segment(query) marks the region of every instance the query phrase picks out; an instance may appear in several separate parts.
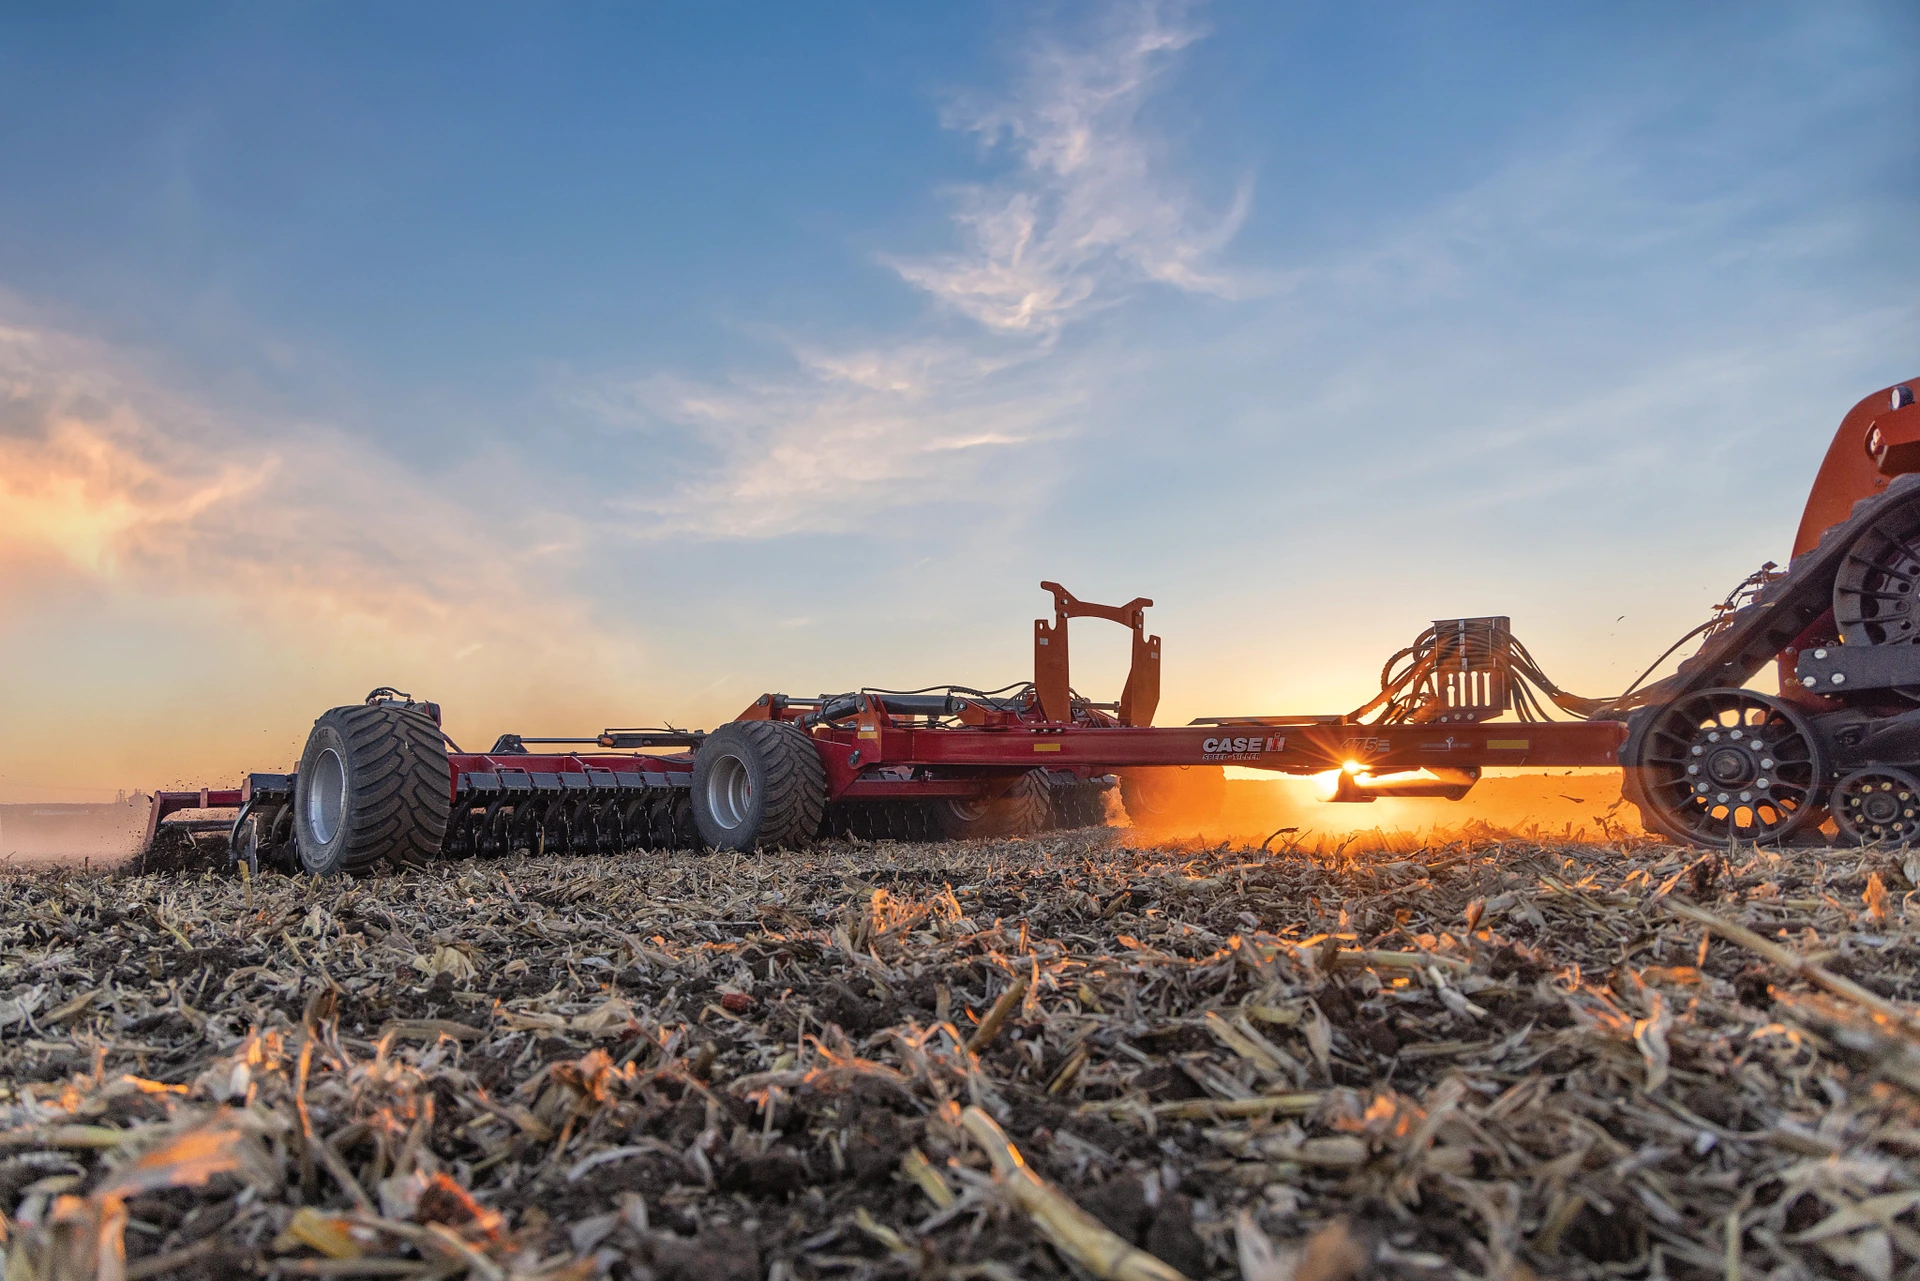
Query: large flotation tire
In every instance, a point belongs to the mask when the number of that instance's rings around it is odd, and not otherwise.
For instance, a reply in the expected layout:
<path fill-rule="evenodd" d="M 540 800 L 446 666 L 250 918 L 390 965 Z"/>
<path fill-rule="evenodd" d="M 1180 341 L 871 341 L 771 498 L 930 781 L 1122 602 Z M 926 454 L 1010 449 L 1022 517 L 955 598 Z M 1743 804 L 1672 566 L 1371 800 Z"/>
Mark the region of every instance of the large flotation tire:
<path fill-rule="evenodd" d="M 316 720 L 303 752 L 294 790 L 293 839 L 302 870 L 320 876 L 367 872 L 383 859 L 400 869 L 439 859 L 451 814 L 451 768 L 442 731 L 424 712 L 390 704 L 334 707 Z"/>
<path fill-rule="evenodd" d="M 721 726 L 707 736 L 696 754 L 691 791 L 693 817 L 702 846 L 722 850 L 745 850 L 763 846 L 796 848 L 809 842 L 820 831 L 827 801 L 826 770 L 812 738 L 794 724 L 776 721 L 734 721 Z"/>

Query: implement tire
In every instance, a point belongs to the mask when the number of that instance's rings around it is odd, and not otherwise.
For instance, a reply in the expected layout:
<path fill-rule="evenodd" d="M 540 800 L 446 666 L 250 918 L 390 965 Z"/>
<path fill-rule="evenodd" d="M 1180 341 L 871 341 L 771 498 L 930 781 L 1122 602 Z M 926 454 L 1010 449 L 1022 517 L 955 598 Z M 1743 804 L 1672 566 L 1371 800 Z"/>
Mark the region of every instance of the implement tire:
<path fill-rule="evenodd" d="M 827 772 L 811 737 L 792 723 L 773 721 L 738 721 L 726 723 L 708 735 L 696 754 L 691 791 L 692 811 L 701 845 L 718 850 L 749 850 L 757 846 L 797 848 L 811 841 L 821 829 L 827 803 Z"/>
<path fill-rule="evenodd" d="M 398 869 L 421 865 L 439 858 L 451 814 L 451 768 L 441 731 L 425 714 L 388 705 L 334 707 L 316 720 L 302 756 L 294 791 L 293 840 L 302 870 L 318 876 L 365 872 L 384 857 Z"/>
<path fill-rule="evenodd" d="M 995 803 L 994 814 L 999 832 L 1012 836 L 1040 835 L 1053 830 L 1057 826 L 1053 795 L 1054 787 L 1045 768 L 1035 768 L 1024 773 Z"/>

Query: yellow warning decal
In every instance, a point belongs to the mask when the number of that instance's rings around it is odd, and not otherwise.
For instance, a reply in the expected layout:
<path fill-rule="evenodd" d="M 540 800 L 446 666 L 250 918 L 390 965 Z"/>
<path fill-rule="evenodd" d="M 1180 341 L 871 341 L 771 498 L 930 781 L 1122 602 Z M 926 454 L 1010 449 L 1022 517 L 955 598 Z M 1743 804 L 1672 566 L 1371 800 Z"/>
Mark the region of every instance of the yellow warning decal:
<path fill-rule="evenodd" d="M 1526 750 L 1530 748 L 1530 739 L 1490 739 L 1487 743 L 1488 750 Z"/>
<path fill-rule="evenodd" d="M 1057 742 L 1052 743 L 1036 743 L 1034 747 L 1035 752 L 1057 752 L 1061 750 L 1062 745 Z"/>

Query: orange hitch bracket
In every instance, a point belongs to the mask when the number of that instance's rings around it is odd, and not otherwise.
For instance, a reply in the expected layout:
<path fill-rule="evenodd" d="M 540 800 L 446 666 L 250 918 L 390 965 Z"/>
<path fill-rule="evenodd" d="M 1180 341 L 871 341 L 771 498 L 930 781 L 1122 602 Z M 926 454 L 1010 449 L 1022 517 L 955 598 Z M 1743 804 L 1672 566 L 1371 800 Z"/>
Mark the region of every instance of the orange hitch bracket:
<path fill-rule="evenodd" d="M 1129 628 L 1132 633 L 1130 671 L 1118 706 L 1118 722 L 1124 726 L 1150 726 L 1160 697 L 1161 637 L 1145 635 L 1144 612 L 1154 603 L 1148 598 L 1137 598 L 1120 607 L 1081 602 L 1058 583 L 1044 581 L 1039 585 L 1054 597 L 1055 619 L 1050 625 L 1044 618 L 1035 621 L 1034 686 L 1045 720 L 1063 724 L 1072 722 L 1068 635 L 1068 619 L 1079 617 L 1103 618 Z"/>

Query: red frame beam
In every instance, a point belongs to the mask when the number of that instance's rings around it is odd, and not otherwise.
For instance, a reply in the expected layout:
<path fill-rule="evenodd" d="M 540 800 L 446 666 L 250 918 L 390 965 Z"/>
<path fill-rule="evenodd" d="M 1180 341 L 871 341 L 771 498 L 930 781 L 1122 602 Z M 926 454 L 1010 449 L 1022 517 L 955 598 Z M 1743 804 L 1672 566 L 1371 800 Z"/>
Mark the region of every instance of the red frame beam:
<path fill-rule="evenodd" d="M 865 717 L 859 731 L 832 731 L 818 741 L 861 753 L 850 765 L 861 772 L 878 765 L 916 765 L 946 770 L 1081 767 L 1100 772 L 1117 768 L 1195 765 L 1234 765 L 1294 775 L 1315 774 L 1357 763 L 1373 774 L 1435 766 L 1617 767 L 1617 752 L 1627 733 L 1620 722 L 1497 722 L 1466 726 L 1324 724 L 1181 727 L 1114 727 L 900 728 L 881 721 L 869 730 Z"/>

